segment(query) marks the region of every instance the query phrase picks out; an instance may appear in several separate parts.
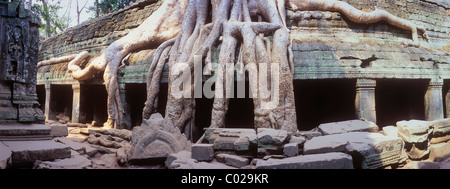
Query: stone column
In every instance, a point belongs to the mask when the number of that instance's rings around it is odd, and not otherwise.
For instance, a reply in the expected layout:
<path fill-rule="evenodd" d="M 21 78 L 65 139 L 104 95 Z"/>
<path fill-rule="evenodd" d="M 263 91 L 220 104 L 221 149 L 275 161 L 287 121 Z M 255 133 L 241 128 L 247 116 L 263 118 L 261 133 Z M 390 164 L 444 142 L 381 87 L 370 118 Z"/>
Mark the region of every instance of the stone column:
<path fill-rule="evenodd" d="M 357 79 L 356 88 L 356 92 L 355 107 L 356 115 L 358 119 L 363 118 L 368 121 L 370 121 L 376 123 L 376 115 L 375 98 L 375 94 L 376 80 L 370 79 Z"/>
<path fill-rule="evenodd" d="M 120 97 L 123 107 L 125 114 L 124 112 L 122 124 L 119 129 L 132 129 L 131 121 L 130 108 L 128 103 L 126 100 L 126 84 L 122 83 L 118 85 L 120 86 L 119 87 Z"/>
<path fill-rule="evenodd" d="M 443 106 L 443 94 L 442 96 L 443 81 L 442 79 L 438 79 L 434 80 L 434 79 L 430 81 L 428 88 L 425 95 L 425 120 L 430 121 L 436 120 L 445 118 L 444 117 Z"/>
<path fill-rule="evenodd" d="M 80 84 L 78 83 L 72 85 L 73 93 L 72 113 L 72 118 L 71 122 L 74 123 L 79 123 L 80 121 Z"/>
<path fill-rule="evenodd" d="M 450 87 L 446 94 L 446 98 L 445 96 L 446 100 L 446 118 L 450 118 Z"/>
<path fill-rule="evenodd" d="M 46 92 L 45 99 L 45 109 L 44 107 L 45 121 L 47 122 L 49 120 L 50 112 L 50 108 L 51 92 L 51 84 L 49 83 L 45 83 L 45 94 Z"/>

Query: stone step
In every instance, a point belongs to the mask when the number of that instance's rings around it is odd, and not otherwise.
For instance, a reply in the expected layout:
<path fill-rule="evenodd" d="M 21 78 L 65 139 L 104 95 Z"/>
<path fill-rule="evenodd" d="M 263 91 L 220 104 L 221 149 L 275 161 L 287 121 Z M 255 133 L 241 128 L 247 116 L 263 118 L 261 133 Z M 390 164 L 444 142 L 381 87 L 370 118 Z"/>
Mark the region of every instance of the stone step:
<path fill-rule="evenodd" d="M 71 150 L 68 146 L 61 143 L 56 142 L 52 140 L 39 140 L 35 141 L 1 141 L 5 146 L 10 149 L 11 153 L 11 164 L 21 166 L 19 165 L 29 164 L 39 160 L 40 161 L 52 161 L 56 159 L 62 159 L 71 157 Z"/>
<path fill-rule="evenodd" d="M 258 161 L 256 165 L 256 169 L 353 169 L 353 164 L 352 157 L 348 154 L 336 152 L 331 153 L 317 154 L 298 156 L 282 159 L 270 159 L 266 161 Z"/>
<path fill-rule="evenodd" d="M 52 138 L 51 134 L 52 130 L 50 126 L 46 125 L 38 124 L 29 124 L 31 125 L 23 124 L 16 124 L 14 125 L 0 125 L 0 141 L 12 141 L 19 140 L 17 141 L 32 140 L 48 140 Z"/>

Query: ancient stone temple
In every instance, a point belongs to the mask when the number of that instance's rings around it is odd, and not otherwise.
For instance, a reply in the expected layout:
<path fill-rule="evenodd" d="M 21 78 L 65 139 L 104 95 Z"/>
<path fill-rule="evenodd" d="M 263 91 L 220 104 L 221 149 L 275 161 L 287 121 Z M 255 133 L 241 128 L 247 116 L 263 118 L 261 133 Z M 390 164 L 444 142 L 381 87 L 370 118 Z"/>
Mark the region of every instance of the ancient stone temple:
<path fill-rule="evenodd" d="M 408 159 L 423 159 L 429 156 L 432 144 L 448 141 L 450 111 L 450 5 L 444 0 L 384 0 L 362 1 L 353 0 L 333 1 L 296 0 L 276 1 L 264 7 L 259 0 L 236 1 L 233 5 L 212 5 L 214 11 L 222 6 L 232 14 L 250 8 L 249 15 L 230 16 L 230 22 L 249 22 L 274 21 L 251 11 L 257 7 L 264 10 L 275 7 L 280 23 L 265 26 L 266 31 L 258 33 L 259 37 L 248 46 L 245 39 L 245 29 L 235 30 L 240 32 L 218 37 L 211 46 L 200 50 L 202 59 L 200 87 L 221 87 L 210 80 L 222 74 L 216 69 L 224 57 L 230 57 L 237 64 L 247 62 L 246 48 L 265 48 L 270 60 L 281 59 L 276 53 L 278 45 L 285 49 L 282 53 L 291 64 L 281 67 L 284 106 L 268 113 L 248 93 L 254 86 L 259 87 L 250 73 L 233 72 L 233 93 L 239 93 L 237 87 L 246 85 L 243 98 L 220 99 L 203 96 L 178 100 L 171 99 L 171 83 L 175 80 L 171 71 L 173 67 L 171 56 L 189 54 L 170 50 L 185 41 L 195 47 L 200 45 L 184 36 L 181 27 L 173 34 L 161 24 L 170 37 L 155 35 L 146 42 L 126 45 L 136 36 L 157 33 L 158 29 L 146 32 L 145 28 L 151 28 L 149 16 L 164 15 L 160 7 L 171 10 L 184 5 L 174 0 L 159 1 L 142 0 L 123 9 L 77 26 L 44 41 L 39 46 L 39 59 L 36 94 L 47 121 L 68 117 L 69 122 L 92 126 L 112 125 L 117 129 L 133 130 L 132 145 L 141 145 L 138 155 L 128 155 L 142 161 L 148 153 L 148 158 L 167 158 L 166 168 L 185 168 L 224 167 L 205 163 L 215 159 L 231 167 L 276 168 L 321 168 L 320 165 L 330 165 L 329 168 L 378 168 L 401 163 Z M 221 17 L 211 13 L 210 25 L 191 27 L 199 29 L 200 42 L 209 40 L 201 35 L 215 30 L 213 20 Z M 222 55 L 221 47 L 231 44 L 235 36 L 237 49 L 229 56 Z M 274 38 L 286 33 L 289 39 L 281 37 L 287 45 L 281 45 Z M 101 70 L 102 60 L 111 64 Z M 146 109 L 154 109 L 151 115 L 146 115 Z M 153 151 L 159 146 L 167 152 Z M 171 106 L 172 103 L 186 103 L 181 106 Z M 190 146 L 188 140 L 201 143 Z M 263 52 L 254 57 L 266 57 Z M 191 163 L 192 157 L 201 163 Z M 75 72 L 84 72 L 82 77 Z"/>
<path fill-rule="evenodd" d="M 32 163 L 37 160 L 53 160 L 59 158 L 65 158 L 70 156 L 70 150 L 63 145 L 53 142 L 52 139 L 51 127 L 44 125 L 45 117 L 43 112 L 39 107 L 38 98 L 36 94 L 36 78 L 38 57 L 39 33 L 40 21 L 30 11 L 26 10 L 17 3 L 0 2 L 0 92 L 0 150 L 1 154 L 0 165 L 1 169 L 11 163 L 17 164 L 23 164 Z"/>

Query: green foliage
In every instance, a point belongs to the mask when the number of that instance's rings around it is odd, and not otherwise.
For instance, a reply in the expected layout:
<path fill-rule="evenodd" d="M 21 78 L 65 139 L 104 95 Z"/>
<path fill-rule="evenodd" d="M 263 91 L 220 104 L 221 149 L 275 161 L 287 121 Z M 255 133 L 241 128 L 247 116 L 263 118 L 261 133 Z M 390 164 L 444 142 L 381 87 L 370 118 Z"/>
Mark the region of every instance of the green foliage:
<path fill-rule="evenodd" d="M 60 4 L 60 1 L 58 1 L 54 4 L 50 4 L 49 5 L 48 0 L 43 0 L 42 5 L 38 4 L 34 4 L 31 9 L 40 16 L 42 20 L 42 25 L 40 29 L 41 31 L 41 35 L 46 34 L 43 36 L 50 37 L 57 34 L 62 31 L 63 31 L 68 27 L 67 22 L 68 18 L 60 16 L 58 13 L 59 10 L 63 8 Z"/>
<path fill-rule="evenodd" d="M 94 18 L 100 17 L 112 12 L 123 8 L 137 1 L 138 0 L 96 0 L 93 6 L 88 8 L 88 12 L 93 12 Z"/>

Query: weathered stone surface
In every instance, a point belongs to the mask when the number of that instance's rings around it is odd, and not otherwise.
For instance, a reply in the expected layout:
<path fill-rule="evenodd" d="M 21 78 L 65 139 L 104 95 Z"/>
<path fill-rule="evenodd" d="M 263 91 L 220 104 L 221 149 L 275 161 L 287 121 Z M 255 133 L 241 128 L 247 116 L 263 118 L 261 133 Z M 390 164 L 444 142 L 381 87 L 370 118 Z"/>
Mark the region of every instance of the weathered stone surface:
<path fill-rule="evenodd" d="M 349 141 L 349 143 L 346 147 L 346 150 L 352 155 L 354 162 L 355 168 L 370 169 L 374 169 L 402 162 L 406 160 L 406 156 L 402 156 L 403 149 L 403 141 L 398 137 L 386 136 L 376 133 L 372 133 L 365 140 L 361 141 Z"/>
<path fill-rule="evenodd" d="M 80 128 L 80 133 L 87 135 L 94 134 L 100 132 L 101 128 L 93 127 L 90 127 L 86 128 Z"/>
<path fill-rule="evenodd" d="M 398 134 L 405 142 L 410 143 L 420 143 L 424 142 L 428 140 L 429 134 L 431 134 L 433 130 L 431 127 L 433 123 L 426 121 L 415 120 L 412 120 L 408 121 L 401 121 L 397 122 Z"/>
<path fill-rule="evenodd" d="M 45 161 L 51 161 L 57 159 L 62 159 L 71 157 L 71 152 L 69 147 L 63 144 L 55 142 L 51 140 L 46 140 L 42 141 L 5 141 L 3 142 L 7 147 L 11 149 L 12 153 L 12 163 L 15 164 L 31 163 L 38 160 Z"/>
<path fill-rule="evenodd" d="M 367 121 L 357 120 L 349 120 L 351 121 L 347 121 L 328 123 L 319 125 L 318 130 L 324 135 L 338 134 L 350 132 L 378 132 L 379 128 L 378 127 L 375 123 Z"/>
<path fill-rule="evenodd" d="M 289 144 L 285 144 L 283 150 L 283 154 L 288 157 L 292 157 L 298 155 L 299 149 L 299 144 L 297 143 L 287 143 Z"/>
<path fill-rule="evenodd" d="M 214 157 L 214 144 L 196 144 L 192 145 L 192 151 L 191 149 L 192 154 L 192 158 L 197 160 L 200 161 L 209 161 L 213 159 Z"/>
<path fill-rule="evenodd" d="M 298 145 L 302 145 L 306 142 L 306 138 L 302 136 L 291 136 L 291 140 L 290 138 L 289 143 L 297 143 Z"/>
<path fill-rule="evenodd" d="M 56 138 L 55 141 L 62 143 L 68 146 L 73 150 L 79 152 L 81 152 L 85 150 L 85 148 L 86 144 L 82 144 L 82 143 L 75 142 L 72 140 L 68 138 L 64 137 L 58 137 L 60 138 Z"/>
<path fill-rule="evenodd" d="M 439 136 L 450 135 L 450 118 L 446 119 L 439 120 L 433 121 L 432 120 L 433 133 L 432 131 L 433 136 Z"/>
<path fill-rule="evenodd" d="M 68 129 L 67 125 L 59 124 L 52 124 L 54 125 L 50 125 L 51 129 L 51 135 L 54 137 L 64 137 L 68 136 L 69 132 L 68 134 Z"/>
<path fill-rule="evenodd" d="M 269 144 L 277 144 L 279 145 L 285 143 L 287 139 L 289 136 L 287 131 L 283 130 L 279 130 L 263 128 L 259 128 L 258 131 L 257 135 L 258 139 L 258 144 L 268 145 Z"/>
<path fill-rule="evenodd" d="M 432 144 L 436 144 L 444 142 L 446 142 L 450 141 L 450 135 L 444 135 L 446 136 L 435 137 L 431 138 L 430 143 Z"/>
<path fill-rule="evenodd" d="M 70 158 L 63 159 L 61 160 L 51 161 L 47 161 L 35 163 L 35 168 L 38 169 L 85 169 L 91 166 L 92 166 L 92 161 L 85 157 L 85 156 L 78 155 L 74 155 Z"/>
<path fill-rule="evenodd" d="M 249 159 L 242 157 L 234 155 L 228 154 L 219 154 L 215 156 L 218 162 L 226 163 L 225 164 L 233 167 L 240 168 L 249 165 Z"/>
<path fill-rule="evenodd" d="M 440 163 L 434 162 L 415 161 L 414 161 L 410 161 L 401 169 L 439 169 L 440 165 Z"/>
<path fill-rule="evenodd" d="M 23 124 L 18 124 L 16 125 L 0 125 L 0 140 L 24 140 L 45 139 L 50 139 L 52 138 L 51 133 L 51 127 L 46 125 L 38 124 L 27 125 Z"/>
<path fill-rule="evenodd" d="M 266 161 L 257 161 L 256 169 L 353 169 L 353 165 L 352 158 L 350 155 L 343 153 L 338 153 L 334 152 L 332 153 L 316 154 L 310 155 L 298 156 L 289 158 L 281 159 L 270 159 Z"/>
<path fill-rule="evenodd" d="M 134 161 L 150 159 L 157 158 L 166 158 L 170 154 L 176 153 L 180 151 L 187 150 L 191 150 L 191 144 L 187 139 L 185 135 L 181 134 L 178 128 L 177 129 L 169 119 L 165 119 L 159 114 L 153 114 L 149 120 L 144 120 L 141 126 L 133 128 L 133 133 L 131 139 L 132 145 L 131 156 L 130 160 Z"/>
<path fill-rule="evenodd" d="M 401 162 L 405 159 L 402 155 L 403 147 L 403 141 L 398 137 L 385 136 L 379 133 L 355 132 L 351 132 L 349 133 L 331 135 L 327 135 L 313 138 L 312 140 L 307 141 L 304 145 L 304 154 L 316 154 L 334 152 L 349 152 L 354 158 L 356 168 L 377 168 L 392 164 Z"/>
<path fill-rule="evenodd" d="M 322 136 L 322 135 L 323 134 L 316 129 L 312 129 L 314 130 L 306 131 L 300 131 L 300 135 L 305 137 L 308 140 L 310 140 L 315 137 Z"/>
<path fill-rule="evenodd" d="M 384 127 L 383 128 L 383 134 L 386 136 L 391 136 L 398 137 L 398 131 L 397 127 L 393 126 L 386 126 Z"/>
<path fill-rule="evenodd" d="M 405 143 L 405 150 L 409 158 L 413 160 L 419 160 L 425 158 L 425 156 L 429 154 L 430 150 L 430 143 L 428 139 L 427 141 L 419 143 Z"/>
<path fill-rule="evenodd" d="M 0 169 L 6 169 L 9 165 L 11 162 L 11 157 L 12 153 L 10 149 L 1 142 L 0 143 Z"/>
<path fill-rule="evenodd" d="M 450 143 L 442 143 L 438 144 L 434 144 L 430 146 L 430 149 L 429 160 L 436 162 L 439 162 L 448 158 L 450 158 Z"/>
<path fill-rule="evenodd" d="M 304 145 L 304 154 L 316 154 L 332 152 L 345 152 L 345 147 L 347 144 L 349 140 L 358 141 L 363 141 L 369 133 L 365 132 L 354 132 L 350 133 L 347 133 L 331 135 L 327 135 L 323 136 L 315 137 L 310 140 L 306 141 Z"/>
<path fill-rule="evenodd" d="M 399 137 L 405 141 L 405 149 L 407 153 L 410 158 L 416 160 L 424 158 L 425 156 L 429 154 L 430 139 L 433 131 L 433 122 L 416 120 L 412 120 L 410 121 L 403 121 L 397 122 L 398 133 Z"/>
<path fill-rule="evenodd" d="M 190 158 L 191 156 L 191 152 L 187 151 L 181 151 L 179 152 L 174 154 L 170 154 L 167 158 L 165 162 L 166 167 L 169 169 L 236 169 L 236 168 L 220 163 L 214 161 L 210 162 L 198 162 L 197 160 Z"/>
<path fill-rule="evenodd" d="M 253 129 L 207 129 L 205 132 L 206 137 L 209 142 L 214 144 L 214 150 L 233 150 L 239 152 L 248 152 L 252 150 L 252 146 L 256 146 L 257 140 L 256 131 Z"/>

